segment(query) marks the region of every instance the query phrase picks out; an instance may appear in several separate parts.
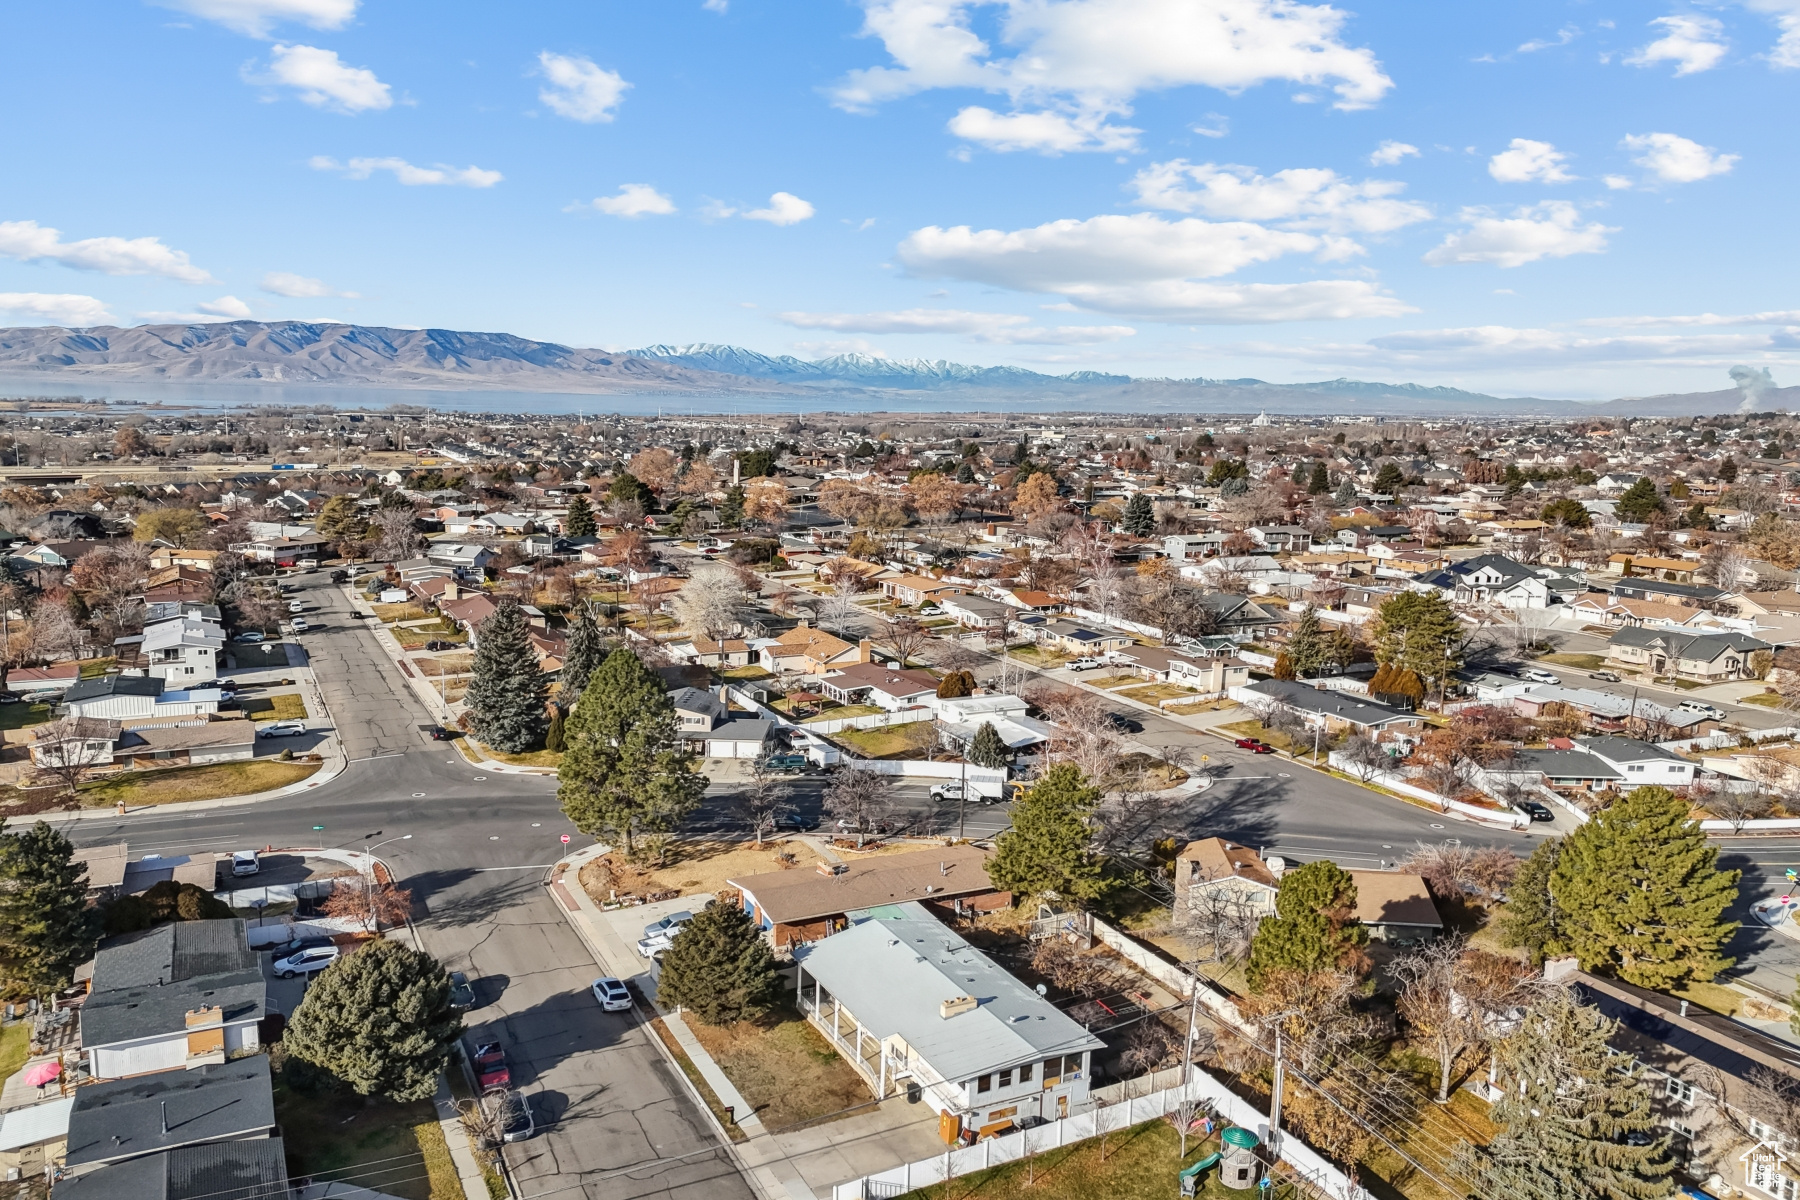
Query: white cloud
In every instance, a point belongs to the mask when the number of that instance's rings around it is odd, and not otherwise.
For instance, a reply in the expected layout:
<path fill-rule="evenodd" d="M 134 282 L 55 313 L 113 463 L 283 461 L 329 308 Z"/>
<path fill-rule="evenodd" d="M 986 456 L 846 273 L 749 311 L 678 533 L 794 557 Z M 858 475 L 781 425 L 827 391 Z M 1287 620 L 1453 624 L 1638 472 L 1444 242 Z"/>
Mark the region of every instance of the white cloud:
<path fill-rule="evenodd" d="M 322 280 L 286 272 L 270 272 L 265 274 L 259 286 L 264 292 L 290 298 L 308 298 L 330 297 L 358 298 L 358 293 L 334 290 Z"/>
<path fill-rule="evenodd" d="M 304 103 L 349 114 L 364 111 L 388 109 L 393 103 L 391 89 L 369 69 L 345 65 L 334 51 L 303 45 L 277 44 L 272 47 L 268 70 L 261 74 L 245 73 L 247 82 L 295 88 Z"/>
<path fill-rule="evenodd" d="M 322 30 L 340 29 L 354 17 L 359 0 L 155 0 L 163 6 L 214 22 L 251 37 L 266 38 L 275 24 L 292 21 Z"/>
<path fill-rule="evenodd" d="M 462 186 L 476 188 L 489 188 L 502 181 L 504 177 L 500 172 L 475 167 L 455 168 L 440 163 L 432 167 L 417 166 L 397 157 L 370 158 L 356 157 L 342 163 L 328 156 L 315 156 L 309 160 L 309 166 L 316 170 L 341 172 L 346 178 L 360 180 L 369 178 L 376 170 L 391 171 L 399 183 L 408 186 Z"/>
<path fill-rule="evenodd" d="M 1060 117 L 1090 137 L 1079 149 L 1108 149 L 1135 143 L 1136 131 L 1109 121 L 1127 114 L 1140 91 L 1207 85 L 1233 94 L 1261 83 L 1278 80 L 1335 91 L 1339 109 L 1367 108 L 1393 86 L 1370 50 L 1347 46 L 1340 38 L 1347 14 L 1333 6 L 1285 0 L 860 0 L 866 14 L 862 34 L 880 39 L 894 64 L 851 71 L 830 93 L 836 106 L 864 112 L 885 101 L 937 88 L 975 88 L 1009 96 L 1017 117 Z M 1000 42 L 1016 53 L 999 54 L 971 28 L 977 12 L 997 16 Z M 1002 148 L 1066 151 L 1066 131 L 1060 139 L 1010 137 Z"/>
<path fill-rule="evenodd" d="M 232 295 L 225 295 L 214 301 L 200 303 L 197 307 L 203 312 L 235 320 L 253 318 L 253 312 L 247 303 Z"/>
<path fill-rule="evenodd" d="M 1442 244 L 1424 256 L 1424 262 L 1435 266 L 1466 263 L 1491 263 L 1507 269 L 1548 257 L 1559 258 L 1582 253 L 1601 253 L 1607 246 L 1607 234 L 1618 231 L 1595 222 L 1584 223 L 1575 205 L 1562 201 L 1550 201 L 1517 209 L 1511 218 L 1496 217 L 1483 209 L 1464 209 L 1461 215 L 1469 227 L 1448 237 Z"/>
<path fill-rule="evenodd" d="M 1378 166 L 1393 165 L 1410 156 L 1419 156 L 1421 152 L 1416 146 L 1402 142 L 1385 139 L 1369 157 L 1370 164 Z"/>
<path fill-rule="evenodd" d="M 703 10 L 723 14 L 727 12 L 729 0 L 703 0 L 702 6 Z"/>
<path fill-rule="evenodd" d="M 110 323 L 114 320 L 102 301 L 90 296 L 75 294 L 0 292 L 0 313 L 12 319 L 70 327 L 83 327 Z"/>
<path fill-rule="evenodd" d="M 1488 165 L 1489 174 L 1496 180 L 1502 182 L 1531 182 L 1552 183 L 1569 182 L 1576 178 L 1563 169 L 1568 155 L 1556 150 L 1554 144 L 1522 138 L 1513 138 L 1508 149 L 1493 156 Z"/>
<path fill-rule="evenodd" d="M 111 275 L 154 275 L 194 284 L 218 282 L 207 272 L 191 264 L 187 253 L 169 248 L 156 237 L 123 238 L 98 237 L 63 243 L 60 231 L 27 220 L 0 222 L 0 256 L 24 261 L 47 260 L 75 269 L 92 270 Z"/>
<path fill-rule="evenodd" d="M 1297 228 L 1383 233 L 1431 218 L 1431 210 L 1425 205 L 1393 198 L 1406 187 L 1403 183 L 1377 180 L 1350 181 L 1327 169 L 1286 169 L 1265 177 L 1247 167 L 1206 163 L 1194 164 L 1178 159 L 1145 167 L 1131 181 L 1140 205 L 1176 211 L 1201 213 L 1215 218 L 1282 222 Z"/>
<path fill-rule="evenodd" d="M 1626 190 L 1634 187 L 1634 182 L 1630 177 L 1612 174 L 1602 176 L 1602 181 L 1606 187 L 1612 190 Z"/>
<path fill-rule="evenodd" d="M 1629 135 L 1621 142 L 1626 148 L 1640 152 L 1633 161 L 1652 172 L 1662 181 L 1681 183 L 1692 182 L 1729 172 L 1740 156 L 1733 154 L 1717 154 L 1711 148 L 1675 134 L 1658 132 L 1640 135 Z"/>
<path fill-rule="evenodd" d="M 1564 26 L 1554 39 L 1534 39 L 1521 44 L 1517 49 L 1517 53 L 1532 53 L 1545 49 L 1567 45 L 1579 35 L 1579 29 L 1574 26 Z"/>
<path fill-rule="evenodd" d="M 1190 127 L 1192 132 L 1205 137 L 1218 139 L 1229 136 L 1229 119 L 1216 113 L 1208 113 L 1206 119 L 1209 124 L 1196 124 Z"/>
<path fill-rule="evenodd" d="M 1745 8 L 1771 16 L 1780 34 L 1777 44 L 1764 56 L 1771 66 L 1787 69 L 1800 68 L 1800 0 L 1745 0 Z"/>
<path fill-rule="evenodd" d="M 790 193 L 778 192 L 771 195 L 767 208 L 747 210 L 741 213 L 742 218 L 766 222 L 779 226 L 796 224 L 812 217 L 816 210 L 812 204 Z M 731 215 L 731 210 L 726 210 L 725 215 Z"/>
<path fill-rule="evenodd" d="M 946 125 L 953 135 L 997 151 L 1033 150 L 1050 155 L 1087 150 L 1123 152 L 1135 149 L 1137 135 L 1142 131 L 1132 127 L 1108 124 L 1100 114 L 1043 111 L 1002 114 L 980 106 L 970 106 L 959 111 Z"/>
<path fill-rule="evenodd" d="M 633 86 L 615 72 L 601 68 L 585 57 L 566 56 L 543 50 L 538 57 L 540 68 L 549 85 L 539 91 L 539 100 L 560 116 L 584 123 L 610 123 L 625 92 Z"/>
<path fill-rule="evenodd" d="M 899 311 L 864 313 L 819 313 L 789 312 L 780 314 L 779 320 L 796 328 L 829 330 L 836 332 L 886 334 L 909 333 L 961 334 L 979 343 L 1002 344 L 1083 345 L 1114 341 L 1137 333 L 1129 326 L 1035 326 L 1023 315 L 936 309 L 912 309 Z"/>
<path fill-rule="evenodd" d="M 1664 36 L 1648 44 L 1624 61 L 1632 65 L 1650 66 L 1667 60 L 1676 63 L 1675 76 L 1681 76 L 1702 72 L 1717 66 L 1727 52 L 1728 46 L 1723 40 L 1723 27 L 1720 21 L 1711 17 L 1683 14 L 1656 18 L 1648 23 L 1664 31 Z"/>
<path fill-rule="evenodd" d="M 1635 316 L 1611 318 L 1591 318 L 1578 324 L 1627 327 L 1657 326 L 1668 327 L 1699 326 L 1736 326 L 1763 325 L 1800 326 L 1800 310 L 1770 310 L 1748 314 L 1723 315 L 1710 313 L 1667 316 Z"/>
<path fill-rule="evenodd" d="M 1396 315 L 1411 310 L 1365 281 L 1333 280 L 1288 284 L 1210 284 L 1194 282 L 1295 253 L 1342 253 L 1341 240 L 1272 229 L 1250 222 L 1209 222 L 1193 218 L 1171 221 L 1150 213 L 1063 220 L 1015 231 L 928 227 L 914 231 L 897 248 L 900 261 L 915 276 L 955 278 L 1020 291 L 1057 294 L 1087 310 L 1190 323 L 1235 323 Z"/>
<path fill-rule="evenodd" d="M 610 215 L 632 218 L 648 215 L 667 215 L 678 211 L 670 197 L 657 191 L 653 186 L 646 184 L 628 183 L 620 186 L 617 195 L 598 197 L 591 202 L 591 207 L 597 211 Z"/>

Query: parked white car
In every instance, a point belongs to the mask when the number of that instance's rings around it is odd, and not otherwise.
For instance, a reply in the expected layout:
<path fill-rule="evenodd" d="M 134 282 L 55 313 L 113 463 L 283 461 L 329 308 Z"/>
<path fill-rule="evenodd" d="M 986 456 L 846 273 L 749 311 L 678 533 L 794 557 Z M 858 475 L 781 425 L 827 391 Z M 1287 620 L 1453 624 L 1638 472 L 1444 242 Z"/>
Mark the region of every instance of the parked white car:
<path fill-rule="evenodd" d="M 1723 720 L 1726 716 L 1725 712 L 1712 704 L 1693 700 L 1682 700 L 1678 706 L 1681 710 L 1718 720 Z"/>
<path fill-rule="evenodd" d="M 287 607 L 287 611 L 291 613 L 302 613 L 305 609 L 304 602 L 297 600 L 288 601 Z"/>
<path fill-rule="evenodd" d="M 289 979 L 299 975 L 310 975 L 325 969 L 340 957 L 340 950 L 335 944 L 302 950 L 286 958 L 276 960 L 271 966 L 274 974 L 283 979 Z"/>
<path fill-rule="evenodd" d="M 290 627 L 293 633 L 297 634 L 307 631 L 310 627 L 303 617 L 296 617 L 292 622 Z"/>
<path fill-rule="evenodd" d="M 680 931 L 695 915 L 683 909 L 645 927 L 641 938 L 637 945 L 637 952 L 644 958 L 651 958 L 659 951 L 669 948 Z"/>
<path fill-rule="evenodd" d="M 290 720 L 272 722 L 258 730 L 258 737 L 283 737 L 303 735 L 308 731 L 303 721 Z"/>
<path fill-rule="evenodd" d="M 232 853 L 232 874 L 236 877 L 247 876 L 257 874 L 260 870 L 259 853 L 251 849 Z"/>
<path fill-rule="evenodd" d="M 1082 671 L 1096 669 L 1104 665 L 1100 659 L 1089 657 L 1082 657 L 1074 660 L 1067 664 L 1069 671 Z"/>
<path fill-rule="evenodd" d="M 631 994 L 623 982 L 613 977 L 603 977 L 594 981 L 591 985 L 591 992 L 604 1011 L 609 1012 L 620 1012 L 629 1011 L 632 1006 Z"/>
<path fill-rule="evenodd" d="M 1557 684 L 1561 682 L 1560 677 L 1553 673 L 1543 669 L 1531 668 L 1519 672 L 1520 677 L 1529 681 L 1544 684 Z"/>

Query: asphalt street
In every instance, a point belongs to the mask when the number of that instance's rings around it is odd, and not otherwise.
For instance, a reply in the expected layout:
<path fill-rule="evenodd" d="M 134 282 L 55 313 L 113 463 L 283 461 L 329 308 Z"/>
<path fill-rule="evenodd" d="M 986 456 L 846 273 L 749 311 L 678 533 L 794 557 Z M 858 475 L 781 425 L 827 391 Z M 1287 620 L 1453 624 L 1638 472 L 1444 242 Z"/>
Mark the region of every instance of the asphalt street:
<path fill-rule="evenodd" d="M 561 834 L 587 845 L 557 809 L 553 778 L 486 771 L 423 733 L 430 720 L 345 600 L 320 573 L 302 581 L 308 619 L 324 626 L 302 636 L 350 761 L 343 775 L 303 796 L 185 813 L 145 813 L 65 822 L 71 838 L 83 846 L 127 840 L 133 856 L 262 847 L 371 849 L 414 895 L 420 942 L 450 968 L 470 974 L 479 1004 L 466 1017 L 472 1036 L 494 1036 L 507 1046 L 514 1078 L 531 1099 L 541 1134 L 508 1150 L 521 1196 L 740 1200 L 751 1191 L 642 1026 L 599 1010 L 586 990 L 598 969 L 543 887 L 545 872 L 564 852 Z M 1159 832 L 1180 837 L 1220 835 L 1297 863 L 1325 857 L 1359 868 L 1391 865 L 1419 843 L 1456 839 L 1529 853 L 1536 838 L 1461 823 L 1270 756 L 1256 756 L 1179 723 L 1133 709 L 1146 745 L 1187 745 L 1210 758 L 1211 788 L 1151 817 Z M 1008 826 L 1008 805 L 933 803 L 922 786 L 895 789 L 895 820 L 915 831 L 989 837 Z M 1766 894 L 1789 861 L 1800 862 L 1800 839 L 1733 846 L 1727 859 L 1746 868 L 1746 902 Z M 1800 953 L 1765 930 L 1748 929 L 1740 937 L 1759 984 L 1784 994 L 1791 986 Z M 691 823 L 691 832 L 743 833 L 732 786 L 715 786 Z M 793 808 L 821 824 L 822 778 L 793 780 Z"/>

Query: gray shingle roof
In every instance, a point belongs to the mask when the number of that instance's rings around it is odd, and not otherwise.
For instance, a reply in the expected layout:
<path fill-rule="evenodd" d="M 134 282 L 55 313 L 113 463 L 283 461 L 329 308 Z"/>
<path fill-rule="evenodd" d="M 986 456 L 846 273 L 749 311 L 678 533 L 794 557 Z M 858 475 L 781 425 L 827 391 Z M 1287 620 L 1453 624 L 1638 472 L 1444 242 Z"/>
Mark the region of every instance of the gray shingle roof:
<path fill-rule="evenodd" d="M 83 1049 L 181 1030 L 186 1012 L 204 1005 L 220 1007 L 227 1023 L 261 1018 L 266 1010 L 267 988 L 258 954 L 248 948 L 242 919 L 178 922 L 114 939 L 96 955 L 91 993 L 83 1007 L 81 1034 Z"/>
<path fill-rule="evenodd" d="M 109 675 L 79 681 L 70 687 L 64 695 L 67 702 L 76 702 L 119 695 L 158 697 L 162 694 L 165 684 L 161 678 L 139 676 Z"/>
<path fill-rule="evenodd" d="M 283 1139 L 270 1138 L 189 1147 L 156 1154 L 105 1167 L 57 1182 L 52 1200 L 290 1200 Z"/>
<path fill-rule="evenodd" d="M 111 1162 L 198 1143 L 265 1135 L 276 1126 L 268 1057 L 258 1054 L 225 1063 L 209 1065 L 192 1070 L 164 1071 L 77 1088 L 69 1123 L 67 1162 L 70 1166 Z"/>

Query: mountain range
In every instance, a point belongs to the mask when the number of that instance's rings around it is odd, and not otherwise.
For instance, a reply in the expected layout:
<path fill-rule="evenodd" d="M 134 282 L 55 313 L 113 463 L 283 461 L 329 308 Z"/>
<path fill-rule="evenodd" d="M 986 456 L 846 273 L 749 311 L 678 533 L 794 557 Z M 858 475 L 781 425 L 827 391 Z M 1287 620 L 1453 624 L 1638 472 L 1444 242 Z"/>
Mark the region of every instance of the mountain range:
<path fill-rule="evenodd" d="M 79 329 L 36 327 L 0 329 L 0 374 L 8 391 L 40 386 L 79 391 L 82 380 L 215 384 L 642 395 L 792 399 L 806 408 L 829 409 L 836 398 L 865 411 L 886 397 L 915 410 L 925 395 L 942 396 L 944 409 L 993 404 L 1029 411 L 1195 412 L 1305 414 L 1342 404 L 1346 413 L 1377 415 L 1633 415 L 1730 412 L 1746 402 L 1740 390 L 1623 398 L 1598 404 L 1525 397 L 1498 397 L 1454 388 L 1349 380 L 1278 384 L 1253 379 L 1143 378 L 1089 371 L 1052 375 L 1016 368 L 850 354 L 814 360 L 769 355 L 723 344 L 656 345 L 621 351 L 571 347 L 505 334 L 299 322 L 236 321 Z M 1750 397 L 1757 411 L 1800 405 L 1800 388 L 1769 388 Z"/>

